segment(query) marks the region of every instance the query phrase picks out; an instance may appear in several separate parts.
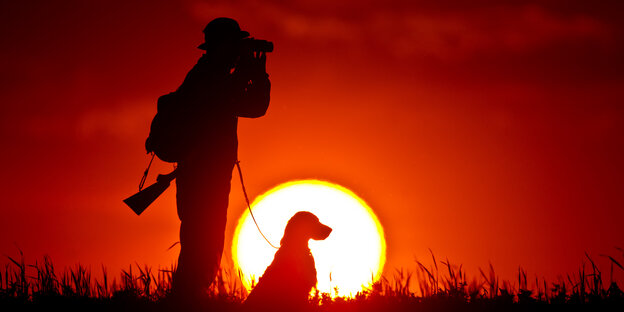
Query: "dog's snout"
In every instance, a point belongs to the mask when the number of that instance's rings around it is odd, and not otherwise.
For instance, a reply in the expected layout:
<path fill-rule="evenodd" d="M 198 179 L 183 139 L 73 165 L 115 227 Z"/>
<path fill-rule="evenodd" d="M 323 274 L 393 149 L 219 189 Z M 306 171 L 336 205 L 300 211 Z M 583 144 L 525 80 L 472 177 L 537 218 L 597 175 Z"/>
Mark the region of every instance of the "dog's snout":
<path fill-rule="evenodd" d="M 330 234 L 332 232 L 332 228 L 323 224 L 320 224 L 319 222 L 319 229 L 317 235 L 312 239 L 319 240 L 323 240 L 327 238 Z"/>

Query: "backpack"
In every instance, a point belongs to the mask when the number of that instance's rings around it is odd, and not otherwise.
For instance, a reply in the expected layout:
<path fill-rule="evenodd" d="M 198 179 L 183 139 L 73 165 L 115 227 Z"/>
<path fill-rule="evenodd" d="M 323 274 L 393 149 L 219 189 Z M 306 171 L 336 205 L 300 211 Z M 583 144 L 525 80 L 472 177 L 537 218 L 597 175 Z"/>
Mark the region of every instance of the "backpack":
<path fill-rule="evenodd" d="M 160 159 L 166 162 L 179 162 L 183 157 L 187 150 L 187 144 L 185 144 L 185 130 L 186 124 L 184 121 L 183 106 L 183 102 L 179 94 L 173 92 L 159 97 L 157 104 L 157 112 L 151 123 L 149 135 L 145 143 L 145 147 L 148 153 L 153 152 Z"/>

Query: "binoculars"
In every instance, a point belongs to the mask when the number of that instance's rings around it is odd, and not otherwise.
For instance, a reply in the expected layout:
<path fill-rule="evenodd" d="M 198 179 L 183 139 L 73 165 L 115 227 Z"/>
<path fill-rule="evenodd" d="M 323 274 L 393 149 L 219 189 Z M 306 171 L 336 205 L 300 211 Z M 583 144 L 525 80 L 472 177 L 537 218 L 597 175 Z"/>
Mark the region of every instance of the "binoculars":
<path fill-rule="evenodd" d="M 240 52 L 273 52 L 274 46 L 272 42 L 266 40 L 251 38 L 246 38 L 241 40 L 240 47 Z"/>

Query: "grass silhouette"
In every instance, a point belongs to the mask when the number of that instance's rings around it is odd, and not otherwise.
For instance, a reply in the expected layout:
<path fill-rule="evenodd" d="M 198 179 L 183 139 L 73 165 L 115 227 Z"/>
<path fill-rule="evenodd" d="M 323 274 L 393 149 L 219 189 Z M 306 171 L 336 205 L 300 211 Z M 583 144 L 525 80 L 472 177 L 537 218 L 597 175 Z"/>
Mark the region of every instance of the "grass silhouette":
<path fill-rule="evenodd" d="M 352 298 L 341 297 L 338 288 L 333 295 L 318 292 L 310 298 L 312 311 L 362 311 L 385 310 L 458 311 L 529 310 L 539 309 L 558 310 L 581 306 L 593 309 L 624 309 L 624 294 L 613 279 L 613 270 L 624 270 L 618 259 L 604 255 L 610 259 L 609 283 L 603 282 L 603 274 L 590 256 L 585 254 L 591 267 L 582 266 L 579 270 L 554 283 L 536 279 L 529 282 L 526 271 L 519 267 L 517 284 L 500 280 L 491 264 L 486 272 L 480 269 L 480 275 L 469 280 L 461 265 L 452 265 L 448 259 L 439 262 L 431 251 L 432 264 L 428 266 L 417 260 L 416 271 L 396 270 L 391 278 L 385 276 Z M 91 271 L 80 264 L 65 270 L 58 275 L 50 258 L 46 256 L 42 261 L 26 265 L 21 250 L 19 259 L 8 257 L 10 261 L 0 272 L 0 310 L 46 309 L 61 308 L 66 311 L 93 309 L 101 311 L 127 310 L 138 311 L 155 311 L 168 310 L 164 303 L 171 289 L 172 274 L 176 266 L 157 270 L 135 264 L 111 280 L 105 267 L 101 268 L 102 274 L 100 279 L 92 278 Z M 233 270 L 222 269 L 208 292 L 208 307 L 223 311 L 239 311 L 248 293 L 240 281 L 240 273 Z M 418 286 L 412 290 L 411 284 Z"/>

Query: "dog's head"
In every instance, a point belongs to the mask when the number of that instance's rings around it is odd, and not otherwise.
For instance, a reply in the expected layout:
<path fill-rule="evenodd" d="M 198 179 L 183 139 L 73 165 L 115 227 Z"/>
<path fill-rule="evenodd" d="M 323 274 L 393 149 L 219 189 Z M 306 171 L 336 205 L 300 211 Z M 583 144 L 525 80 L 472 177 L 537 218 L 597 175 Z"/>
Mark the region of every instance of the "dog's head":
<path fill-rule="evenodd" d="M 306 211 L 299 211 L 287 223 L 282 240 L 282 245 L 288 241 L 306 241 L 306 245 L 309 239 L 319 240 L 323 240 L 328 237 L 332 230 L 331 228 L 319 222 L 318 217 L 311 213 Z"/>

